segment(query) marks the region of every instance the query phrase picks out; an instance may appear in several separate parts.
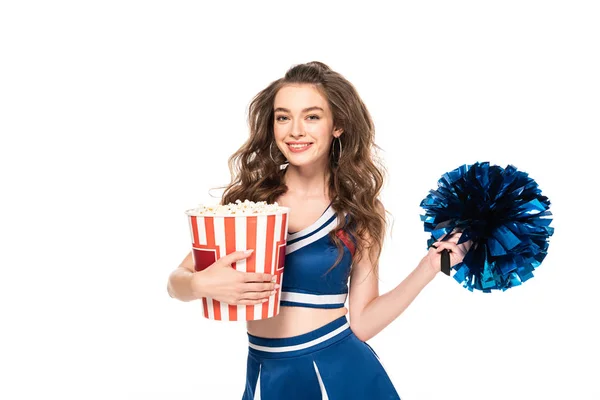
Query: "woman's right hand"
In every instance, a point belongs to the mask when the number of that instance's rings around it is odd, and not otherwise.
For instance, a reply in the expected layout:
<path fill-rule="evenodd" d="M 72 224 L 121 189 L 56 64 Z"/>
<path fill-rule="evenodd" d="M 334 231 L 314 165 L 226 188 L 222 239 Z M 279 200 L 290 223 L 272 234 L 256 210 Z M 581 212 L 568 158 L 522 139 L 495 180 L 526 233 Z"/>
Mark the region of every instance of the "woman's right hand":
<path fill-rule="evenodd" d="M 273 295 L 279 286 L 274 283 L 275 276 L 267 273 L 252 273 L 237 271 L 232 267 L 232 263 L 242 260 L 250 256 L 252 252 L 237 251 L 222 257 L 204 270 L 194 272 L 191 281 L 191 287 L 193 292 L 198 298 L 203 297 L 208 297 L 227 304 L 234 305 L 248 305 L 259 304 L 267 301 L 269 297 Z"/>

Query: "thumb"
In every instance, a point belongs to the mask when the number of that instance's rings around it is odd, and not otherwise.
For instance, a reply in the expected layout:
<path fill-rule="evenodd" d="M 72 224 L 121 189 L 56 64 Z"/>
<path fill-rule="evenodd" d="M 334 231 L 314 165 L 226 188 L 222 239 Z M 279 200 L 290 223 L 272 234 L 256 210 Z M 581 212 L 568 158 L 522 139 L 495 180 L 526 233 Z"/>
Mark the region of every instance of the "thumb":
<path fill-rule="evenodd" d="M 226 255 L 218 260 L 218 262 L 222 264 L 224 266 L 229 266 L 233 263 L 244 259 L 250 256 L 254 250 L 250 249 L 251 250 L 242 251 L 244 250 L 234 252 Z"/>

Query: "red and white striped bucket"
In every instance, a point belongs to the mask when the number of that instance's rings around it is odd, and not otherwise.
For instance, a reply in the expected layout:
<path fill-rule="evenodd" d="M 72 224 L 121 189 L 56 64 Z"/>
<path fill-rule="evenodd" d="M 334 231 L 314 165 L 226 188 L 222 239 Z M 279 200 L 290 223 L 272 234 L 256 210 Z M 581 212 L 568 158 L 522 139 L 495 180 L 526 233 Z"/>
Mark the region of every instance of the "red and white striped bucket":
<path fill-rule="evenodd" d="M 225 255 L 240 250 L 254 249 L 253 253 L 247 258 L 232 264 L 235 269 L 244 272 L 255 272 L 275 274 L 277 278 L 277 283 L 281 284 L 283 274 L 288 225 L 289 208 L 279 207 L 283 211 L 264 214 L 221 216 L 201 216 L 191 215 L 187 211 L 192 242 L 192 250 L 196 272 L 203 270 Z M 229 305 L 210 298 L 201 298 L 203 316 L 213 320 L 234 321 L 259 320 L 273 317 L 279 313 L 279 305 L 281 294 L 280 286 L 275 294 L 271 296 L 267 302 L 255 305 Z"/>

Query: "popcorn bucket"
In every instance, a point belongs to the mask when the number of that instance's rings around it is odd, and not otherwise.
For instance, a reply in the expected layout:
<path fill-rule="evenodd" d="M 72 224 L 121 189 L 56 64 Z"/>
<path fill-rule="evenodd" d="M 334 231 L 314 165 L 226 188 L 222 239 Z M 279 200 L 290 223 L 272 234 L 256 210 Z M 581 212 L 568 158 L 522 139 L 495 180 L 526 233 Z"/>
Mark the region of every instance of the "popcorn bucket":
<path fill-rule="evenodd" d="M 253 253 L 248 257 L 232 264 L 236 270 L 244 272 L 271 273 L 277 276 L 277 283 L 281 285 L 283 273 L 288 226 L 288 220 L 289 208 L 278 206 L 279 211 L 257 214 L 235 215 L 194 215 L 193 210 L 186 211 L 189 223 L 192 242 L 192 252 L 196 271 L 200 271 L 208 267 L 222 257 L 233 252 L 241 250 L 254 249 Z M 251 305 L 231 305 L 209 298 L 201 298 L 203 316 L 213 320 L 234 321 L 259 320 L 273 317 L 279 313 L 279 307 L 281 292 L 280 286 L 275 294 L 269 297 L 268 301 L 261 304 Z"/>

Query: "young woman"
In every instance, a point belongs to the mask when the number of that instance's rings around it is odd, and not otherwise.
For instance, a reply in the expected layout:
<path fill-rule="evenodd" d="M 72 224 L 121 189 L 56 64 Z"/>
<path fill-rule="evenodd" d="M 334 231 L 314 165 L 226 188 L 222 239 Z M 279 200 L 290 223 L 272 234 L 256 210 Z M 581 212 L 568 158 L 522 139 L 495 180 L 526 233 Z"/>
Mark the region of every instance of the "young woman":
<path fill-rule="evenodd" d="M 247 322 L 249 348 L 246 385 L 243 399 L 285 400 L 302 399 L 399 399 L 397 392 L 374 351 L 366 342 L 397 318 L 440 270 L 440 251 L 450 250 L 451 265 L 461 262 L 471 243 L 457 244 L 460 233 L 455 233 L 432 246 L 413 271 L 391 292 L 379 295 L 377 278 L 378 262 L 386 230 L 385 210 L 378 198 L 384 179 L 384 169 L 374 157 L 374 127 L 370 114 L 352 84 L 341 75 L 318 61 L 291 67 L 284 77 L 273 82 L 255 97 L 249 107 L 250 136 L 247 141 L 228 161 L 234 180 L 226 188 L 221 203 L 226 204 L 240 200 L 276 202 L 290 209 L 280 313 L 273 318 Z M 195 272 L 191 252 L 169 277 L 168 290 L 171 297 L 186 301 L 208 296 L 230 304 L 257 304 L 269 297 L 277 286 L 268 274 L 244 273 L 230 269 L 231 263 L 249 256 L 240 251 L 223 257 L 204 271 Z"/>

